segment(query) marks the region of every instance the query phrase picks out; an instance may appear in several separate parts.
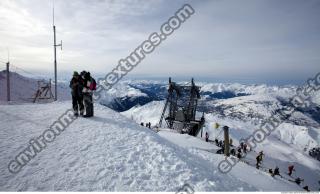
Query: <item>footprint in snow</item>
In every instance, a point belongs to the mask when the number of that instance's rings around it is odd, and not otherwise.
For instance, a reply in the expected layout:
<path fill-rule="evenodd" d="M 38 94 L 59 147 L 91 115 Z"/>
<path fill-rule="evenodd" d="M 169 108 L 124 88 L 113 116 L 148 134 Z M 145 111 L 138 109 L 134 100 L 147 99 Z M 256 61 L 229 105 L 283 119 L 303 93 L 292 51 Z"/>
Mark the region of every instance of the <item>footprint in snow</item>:
<path fill-rule="evenodd" d="M 87 146 L 80 150 L 82 152 L 87 151 L 91 146 L 92 145 L 87 145 Z"/>

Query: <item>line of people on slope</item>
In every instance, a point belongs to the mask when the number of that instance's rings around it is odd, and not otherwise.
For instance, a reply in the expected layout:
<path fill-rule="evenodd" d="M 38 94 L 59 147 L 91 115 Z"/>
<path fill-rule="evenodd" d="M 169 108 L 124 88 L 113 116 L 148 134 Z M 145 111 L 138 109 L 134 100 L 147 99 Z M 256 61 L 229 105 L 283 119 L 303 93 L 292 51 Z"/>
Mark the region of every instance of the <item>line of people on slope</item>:
<path fill-rule="evenodd" d="M 280 170 L 278 166 L 276 166 L 275 169 L 268 169 L 269 174 L 273 177 L 278 176 L 282 177 L 280 178 L 285 178 L 280 174 Z M 261 150 L 256 158 L 256 167 L 258 170 L 261 166 L 263 160 L 264 154 Z M 288 179 L 289 181 L 294 182 L 299 185 L 305 180 L 298 177 L 297 176 L 294 180 Z M 295 171 L 294 166 L 295 165 L 289 165 L 288 168 L 288 174 L 291 178 L 293 172 Z M 306 185 L 303 187 L 301 187 L 305 190 L 309 192 L 310 191 L 308 186 Z"/>
<path fill-rule="evenodd" d="M 269 169 L 268 171 L 272 177 L 277 176 L 275 175 L 282 177 L 280 178 L 284 178 L 280 173 L 279 167 L 277 165 L 276 167 L 273 171 L 273 169 Z M 289 181 L 294 182 L 299 185 L 305 180 L 300 178 L 301 177 L 297 177 L 295 178 L 293 179 L 295 180 L 290 180 L 289 178 Z M 293 171 L 295 171 L 294 166 L 295 165 L 289 165 L 288 168 L 288 174 L 291 178 Z M 309 192 L 310 191 L 308 186 L 306 185 L 303 187 L 301 187 L 305 190 Z"/>
<path fill-rule="evenodd" d="M 82 71 L 80 74 L 76 71 L 74 71 L 73 76 L 70 82 L 69 86 L 71 89 L 72 100 L 72 104 L 75 116 L 79 116 L 80 112 L 80 116 L 87 117 L 92 117 L 94 114 L 93 100 L 92 95 L 93 95 L 93 91 L 96 90 L 96 83 L 95 78 L 91 77 L 90 72 Z"/>
<path fill-rule="evenodd" d="M 246 153 L 251 150 L 249 149 L 248 149 L 246 144 L 242 142 L 241 142 L 239 147 L 238 148 L 237 152 L 238 150 L 237 158 L 240 159 L 242 158 L 241 154 L 242 150 L 245 154 Z M 263 152 L 264 151 L 260 151 L 256 157 L 256 168 L 258 169 L 260 168 L 263 161 L 263 159 L 265 155 Z M 268 169 L 268 171 L 272 177 L 279 176 L 282 178 L 285 178 L 280 174 L 280 170 L 278 166 L 276 166 L 275 169 Z M 295 171 L 294 166 L 295 165 L 289 165 L 288 168 L 288 174 L 291 178 L 293 171 Z M 288 180 L 294 182 L 299 185 L 305 180 L 298 177 L 297 177 L 293 180 Z M 303 190 L 310 191 L 308 186 L 306 185 L 303 187 L 301 188 L 305 189 Z M 232 153 L 232 149 L 231 152 L 232 156 L 233 154 Z"/>
<path fill-rule="evenodd" d="M 230 152 L 231 155 L 235 156 L 239 159 L 243 158 L 242 157 L 242 153 L 246 153 L 250 151 L 246 143 L 240 142 L 240 144 L 236 149 L 234 148 L 231 149 Z M 258 169 L 260 168 L 263 161 L 264 154 L 263 151 L 260 151 L 257 156 L 256 159 L 256 168 Z M 276 176 L 276 175 L 281 177 L 282 178 L 283 178 L 281 174 L 278 166 L 275 166 L 277 167 L 273 170 L 274 169 L 268 169 L 268 171 L 272 177 Z M 224 147 L 225 141 L 224 141 L 216 139 L 214 141 L 217 146 L 223 148 L 216 153 L 223 154 L 224 152 Z M 295 165 L 289 165 L 288 168 L 288 174 L 291 178 L 293 172 L 295 171 L 294 166 Z M 294 182 L 299 185 L 305 180 L 298 177 L 297 177 L 293 180 L 288 180 Z M 205 137 L 205 141 L 208 142 L 209 140 L 209 136 L 208 132 L 206 132 Z M 233 144 L 233 140 L 230 137 L 229 143 L 230 147 L 233 147 L 232 142 Z M 305 189 L 303 190 L 310 191 L 308 186 L 306 185 L 303 187 L 301 188 Z M 319 183 L 320 185 L 320 180 Z"/>

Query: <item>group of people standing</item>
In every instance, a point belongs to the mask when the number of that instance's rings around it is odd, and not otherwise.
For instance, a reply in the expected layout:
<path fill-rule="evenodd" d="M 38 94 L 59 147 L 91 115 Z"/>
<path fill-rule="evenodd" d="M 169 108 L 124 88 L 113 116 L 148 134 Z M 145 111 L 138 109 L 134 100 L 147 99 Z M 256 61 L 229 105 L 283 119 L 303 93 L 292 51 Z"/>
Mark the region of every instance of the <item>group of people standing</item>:
<path fill-rule="evenodd" d="M 146 127 L 150 129 L 151 129 L 151 123 L 149 122 L 145 124 Z M 139 124 L 142 126 L 144 126 L 144 123 L 142 122 Z"/>
<path fill-rule="evenodd" d="M 237 157 L 239 159 L 240 159 L 244 156 L 242 155 L 245 154 L 248 152 L 248 148 L 246 143 L 241 142 L 239 146 L 237 148 L 233 148 L 230 150 L 230 154 Z M 231 137 L 229 141 L 230 146 L 234 146 L 232 145 L 232 141 Z"/>
<path fill-rule="evenodd" d="M 72 104 L 75 116 L 80 116 L 78 115 L 85 117 L 92 117 L 94 114 L 93 101 L 92 94 L 93 96 L 93 91 L 96 90 L 96 83 L 95 79 L 91 77 L 90 72 L 82 71 L 80 74 L 76 71 L 74 71 L 73 76 L 70 82 L 71 93 L 72 97 Z"/>

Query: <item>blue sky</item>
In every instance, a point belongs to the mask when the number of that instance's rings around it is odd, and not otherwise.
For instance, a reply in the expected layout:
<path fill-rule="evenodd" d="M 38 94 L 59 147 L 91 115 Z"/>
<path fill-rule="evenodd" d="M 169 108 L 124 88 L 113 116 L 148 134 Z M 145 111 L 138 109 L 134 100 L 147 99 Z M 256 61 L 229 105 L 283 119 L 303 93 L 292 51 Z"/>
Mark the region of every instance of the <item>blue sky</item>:
<path fill-rule="evenodd" d="M 142 1 L 136 0 L 89 0 L 55 0 L 55 21 L 57 28 L 57 40 L 63 39 L 63 50 L 58 52 L 58 64 L 61 75 L 65 75 L 75 70 L 88 70 L 97 75 L 102 75 L 111 71 L 117 64 L 118 60 L 127 56 L 153 32 L 158 31 L 162 23 L 174 14 L 183 4 L 188 3 L 194 8 L 195 14 L 159 46 L 140 64 L 129 75 L 133 77 L 194 77 L 206 79 L 234 81 L 239 80 L 252 80 L 252 82 L 288 82 L 297 83 L 315 75 L 320 69 L 320 0 L 240 0 L 206 0 L 194 1 L 146 0 Z M 37 74 L 49 74 L 53 72 L 52 23 L 52 0 L 0 0 L 0 60 L 7 59 L 6 47 L 9 47 L 11 63 Z"/>

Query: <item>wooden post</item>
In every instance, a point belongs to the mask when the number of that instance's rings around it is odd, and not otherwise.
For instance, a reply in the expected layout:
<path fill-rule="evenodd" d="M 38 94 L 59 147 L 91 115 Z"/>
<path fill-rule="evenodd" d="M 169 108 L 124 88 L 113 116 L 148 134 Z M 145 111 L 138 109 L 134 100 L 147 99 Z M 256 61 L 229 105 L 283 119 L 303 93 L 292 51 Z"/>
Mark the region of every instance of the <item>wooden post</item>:
<path fill-rule="evenodd" d="M 10 73 L 9 68 L 10 64 L 8 61 L 6 64 L 7 79 L 7 101 L 10 101 Z"/>
<path fill-rule="evenodd" d="M 229 150 L 230 150 L 229 139 L 229 127 L 227 126 L 225 126 L 223 127 L 224 131 L 224 152 L 225 156 L 229 156 L 230 155 Z"/>

